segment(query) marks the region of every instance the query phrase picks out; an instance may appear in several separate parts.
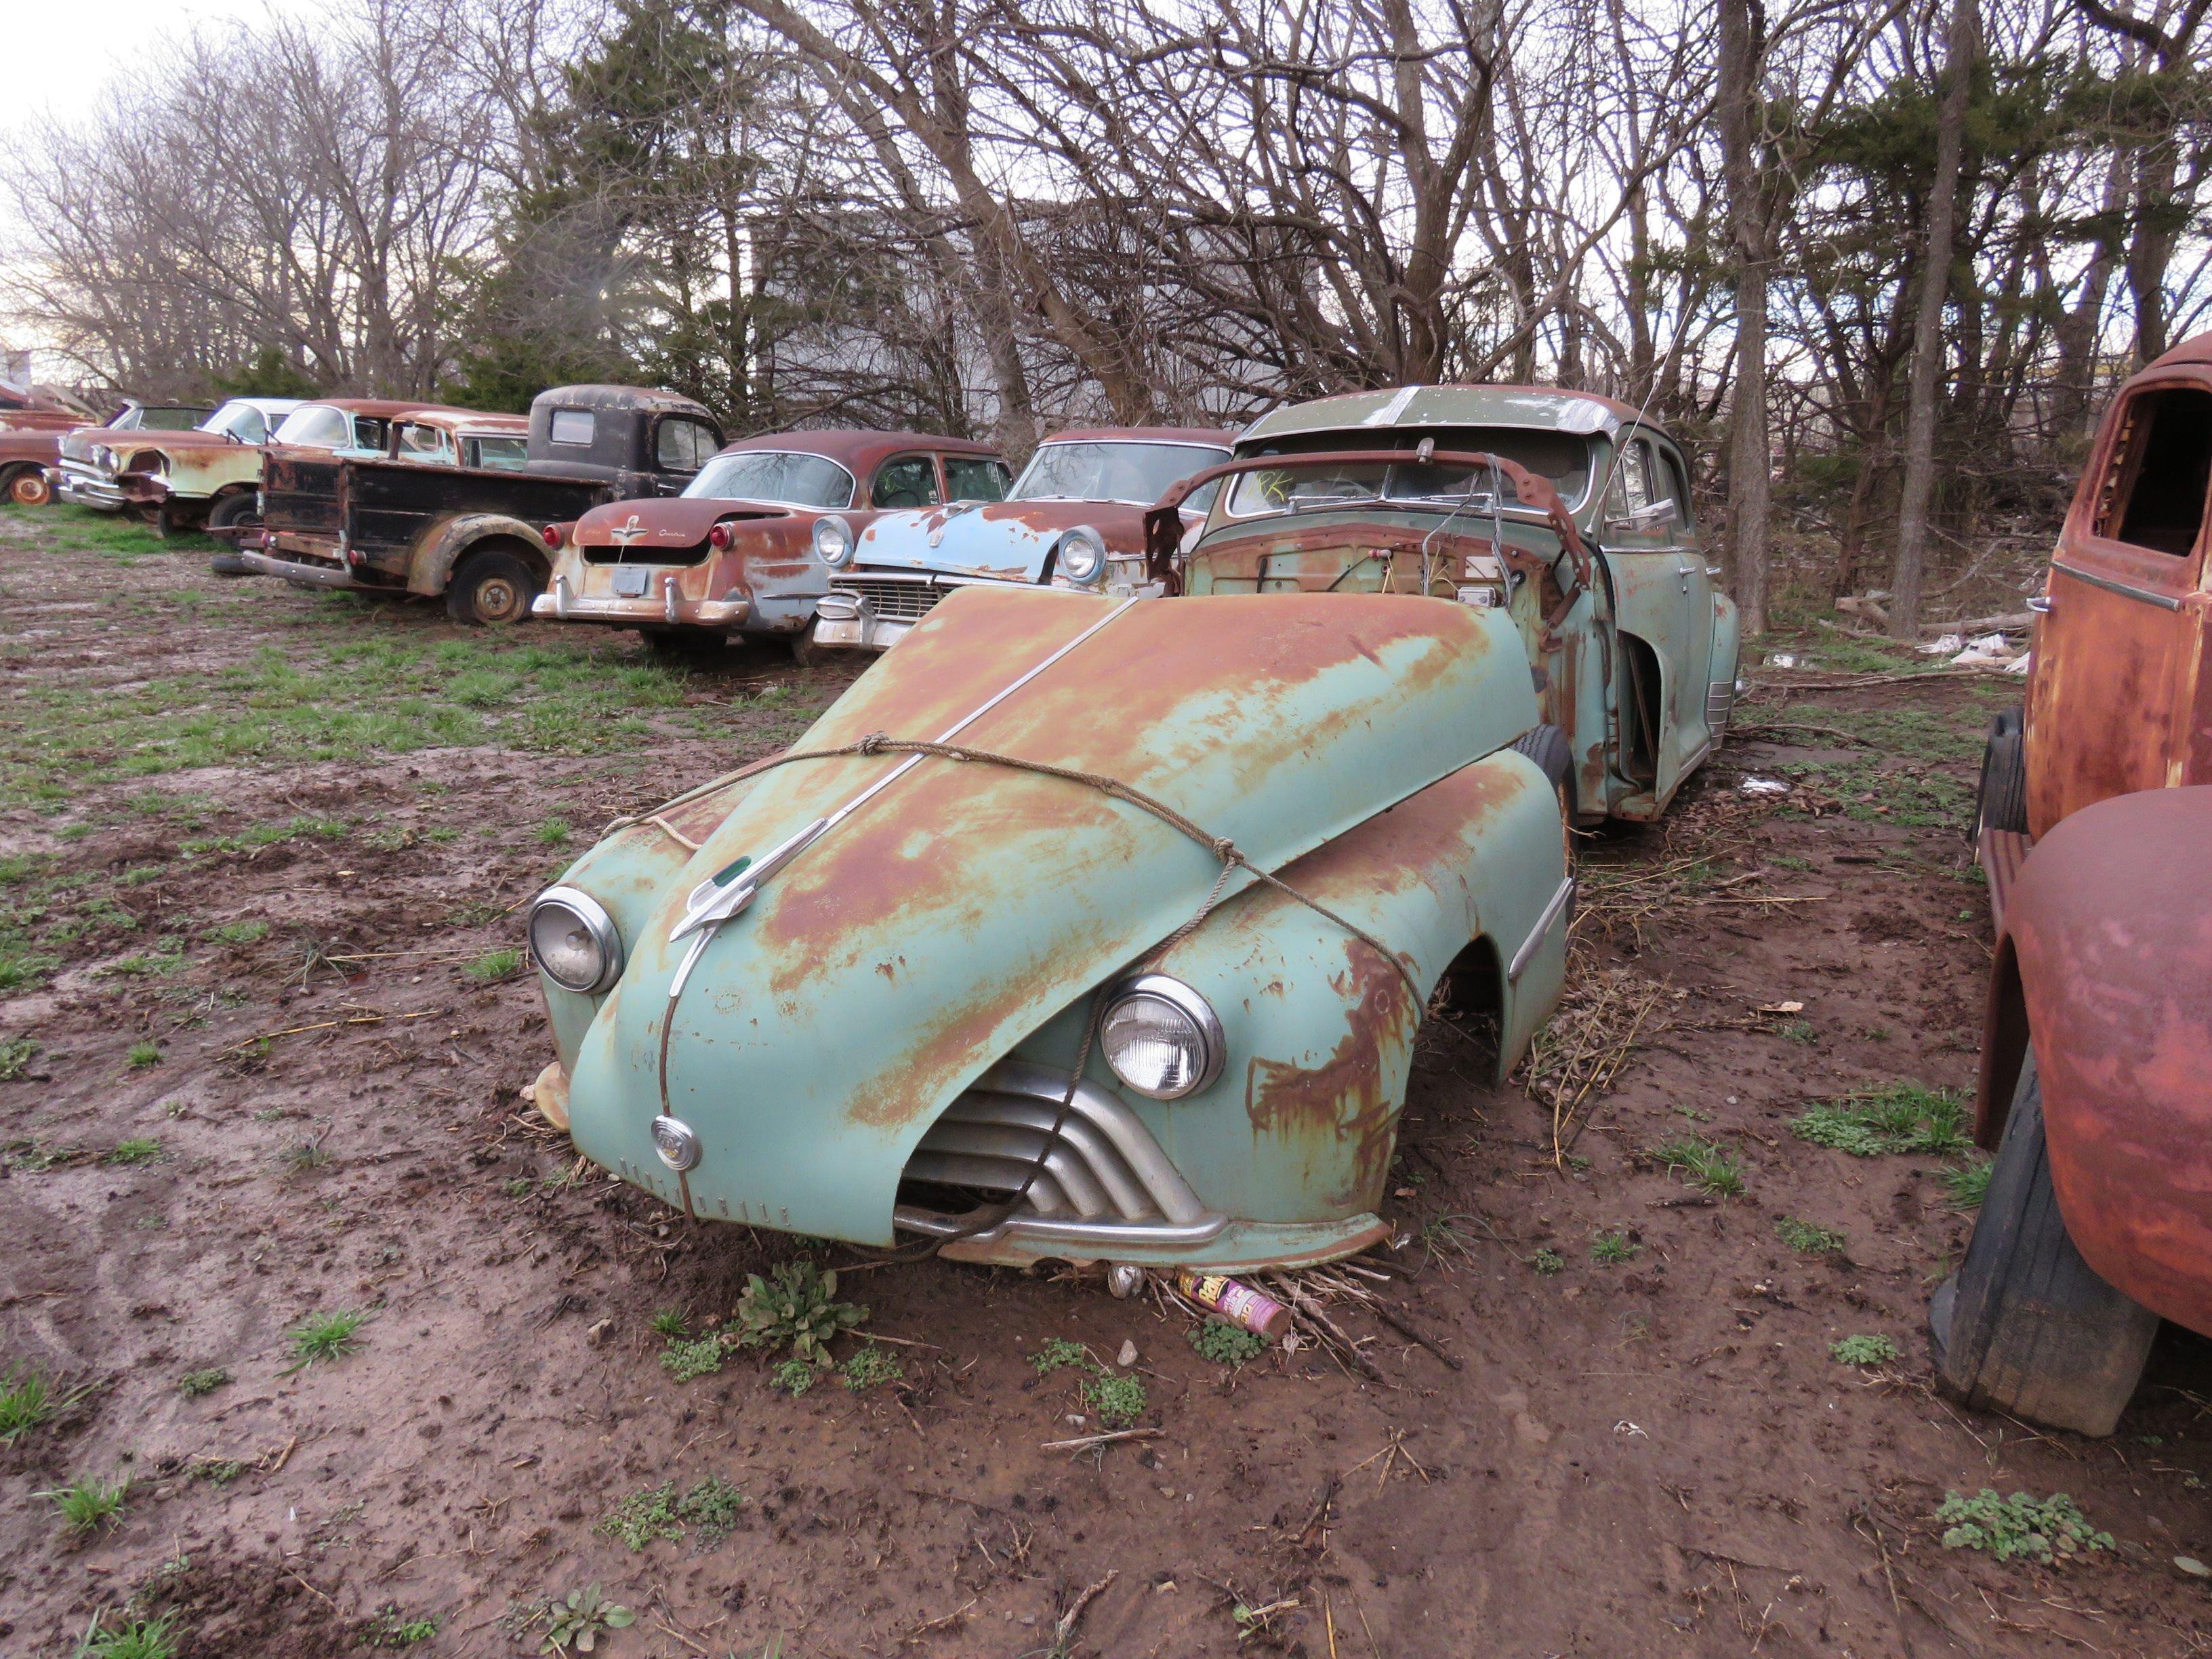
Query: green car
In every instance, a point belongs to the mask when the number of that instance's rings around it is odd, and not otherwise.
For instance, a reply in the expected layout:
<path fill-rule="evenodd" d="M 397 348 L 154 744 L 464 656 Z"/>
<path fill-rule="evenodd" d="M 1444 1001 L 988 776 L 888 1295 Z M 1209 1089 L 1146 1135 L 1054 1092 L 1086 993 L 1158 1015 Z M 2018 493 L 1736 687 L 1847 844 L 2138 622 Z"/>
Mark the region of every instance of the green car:
<path fill-rule="evenodd" d="M 690 1215 L 875 1245 L 932 1237 L 955 1259 L 1245 1268 L 1329 1260 L 1387 1237 L 1381 1210 L 1415 1041 L 1427 1018 L 1445 1018 L 1508 1071 L 1560 994 L 1571 892 L 1561 809 L 1584 810 L 1564 732 L 1546 720 L 1517 591 L 1486 604 L 1446 584 L 1367 580 L 1401 509 L 1332 508 L 1377 531 L 1345 538 L 1344 580 L 1324 580 L 1311 544 L 1287 585 L 1273 566 L 1247 580 L 1208 550 L 1227 526 L 1115 584 L 1187 597 L 992 586 L 954 591 L 858 680 L 793 748 L 618 826 L 533 905 L 529 927 L 558 1051 L 534 1097 L 592 1159 Z M 1437 558 L 1465 560 L 1502 525 L 1508 553 L 1573 562 L 1574 520 L 1518 501 L 1424 503 Z M 1544 494 L 1525 466 L 1500 454 L 1530 499 Z M 1581 610 L 1550 623 L 1571 644 Z"/>

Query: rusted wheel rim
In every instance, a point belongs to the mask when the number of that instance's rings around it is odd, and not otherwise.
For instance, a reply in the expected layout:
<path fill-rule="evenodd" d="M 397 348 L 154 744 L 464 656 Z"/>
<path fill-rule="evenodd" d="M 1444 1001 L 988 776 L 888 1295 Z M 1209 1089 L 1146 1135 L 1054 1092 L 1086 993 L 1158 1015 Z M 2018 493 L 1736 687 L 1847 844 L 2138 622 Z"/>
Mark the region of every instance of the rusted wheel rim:
<path fill-rule="evenodd" d="M 479 618 L 488 623 L 506 623 L 517 620 L 528 607 L 520 587 L 505 577 L 494 576 L 486 580 L 477 586 L 475 595 L 475 609 Z"/>
<path fill-rule="evenodd" d="M 10 483 L 10 498 L 18 505 L 36 506 L 46 504 L 51 498 L 50 488 L 43 476 L 34 471 L 20 475 Z"/>

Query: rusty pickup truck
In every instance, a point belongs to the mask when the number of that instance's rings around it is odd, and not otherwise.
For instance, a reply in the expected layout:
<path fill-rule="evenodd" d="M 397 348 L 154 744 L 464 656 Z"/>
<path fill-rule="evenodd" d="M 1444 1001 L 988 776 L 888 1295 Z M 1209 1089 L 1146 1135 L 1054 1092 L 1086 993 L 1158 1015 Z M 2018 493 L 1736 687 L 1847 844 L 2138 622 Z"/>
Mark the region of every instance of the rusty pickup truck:
<path fill-rule="evenodd" d="M 375 454 L 278 451 L 270 457 L 258 529 L 240 540 L 240 556 L 249 570 L 309 586 L 443 599 L 455 620 L 495 625 L 526 620 L 552 571 L 546 526 L 579 518 L 597 504 L 623 495 L 679 490 L 721 443 L 720 428 L 708 411 L 686 398 L 648 389 L 592 386 L 550 389 L 534 400 L 526 428 L 511 417 L 446 410 L 443 422 L 415 410 L 399 412 Z"/>

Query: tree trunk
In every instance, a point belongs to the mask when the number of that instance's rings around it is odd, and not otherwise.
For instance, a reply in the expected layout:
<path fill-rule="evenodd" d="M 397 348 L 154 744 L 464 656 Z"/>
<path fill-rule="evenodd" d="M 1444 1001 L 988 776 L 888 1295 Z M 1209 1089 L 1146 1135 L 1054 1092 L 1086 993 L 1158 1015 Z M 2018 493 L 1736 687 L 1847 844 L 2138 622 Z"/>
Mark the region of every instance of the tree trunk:
<path fill-rule="evenodd" d="M 1766 216 L 1753 153 L 1753 116 L 1759 93 L 1763 43 L 1753 15 L 1753 0 L 1719 0 L 1718 110 L 1735 287 L 1735 361 L 1728 483 L 1728 548 L 1734 590 L 1746 635 L 1764 632 L 1767 625 L 1769 523 L 1771 489 L 1766 375 L 1768 292 Z"/>
<path fill-rule="evenodd" d="M 1938 122 L 1935 175 L 1929 198 L 1921 281 L 1915 319 L 1914 355 L 1908 389 L 1906 430 L 1889 631 L 1900 639 L 1917 638 L 1935 483 L 1935 435 L 1939 378 L 1943 361 L 1943 315 L 1948 296 L 1955 234 L 1957 191 L 1973 70 L 1978 51 L 1978 0 L 1953 0 Z"/>

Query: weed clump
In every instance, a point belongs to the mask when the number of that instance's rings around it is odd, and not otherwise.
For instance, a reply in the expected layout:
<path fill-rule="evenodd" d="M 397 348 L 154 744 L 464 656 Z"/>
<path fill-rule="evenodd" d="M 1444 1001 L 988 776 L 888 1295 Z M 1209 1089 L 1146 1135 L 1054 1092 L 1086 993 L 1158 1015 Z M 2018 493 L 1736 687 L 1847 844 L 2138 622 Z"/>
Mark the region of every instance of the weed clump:
<path fill-rule="evenodd" d="M 83 1537 L 105 1528 L 112 1528 L 119 1520 L 126 1505 L 131 1483 L 125 1480 L 111 1482 L 90 1475 L 82 1476 L 64 1486 L 33 1494 L 55 1501 L 64 1531 L 74 1537 Z"/>
<path fill-rule="evenodd" d="M 887 1349 L 873 1342 L 866 1342 L 844 1362 L 840 1370 L 846 1389 L 856 1393 L 903 1378 L 903 1364 Z"/>
<path fill-rule="evenodd" d="M 133 1166 L 158 1160 L 162 1155 L 162 1147 L 158 1139 L 128 1139 L 119 1143 L 103 1157 L 101 1162 L 112 1165 Z"/>
<path fill-rule="evenodd" d="M 12 1446 L 24 1435 L 50 1421 L 64 1403 L 56 1398 L 51 1382 L 35 1368 L 26 1365 L 12 1367 L 0 1380 L 0 1444 Z"/>
<path fill-rule="evenodd" d="M 1140 1378 L 1115 1374 L 1101 1370 L 1082 1383 L 1083 1398 L 1093 1407 L 1104 1428 L 1115 1431 L 1134 1423 L 1148 1409 L 1148 1396 Z"/>
<path fill-rule="evenodd" d="M 617 1540 L 635 1553 L 660 1540 L 679 1540 L 696 1529 L 702 1546 L 711 1547 L 732 1530 L 745 1499 L 741 1488 L 712 1475 L 699 1481 L 678 1497 L 675 1481 L 635 1492 L 620 1501 L 592 1529 L 599 1535 Z"/>
<path fill-rule="evenodd" d="M 1965 1099 L 1956 1091 L 1929 1089 L 1916 1084 L 1895 1082 L 1879 1090 L 1852 1094 L 1814 1105 L 1791 1123 L 1791 1132 L 1800 1139 L 1863 1158 L 1891 1153 L 1948 1154 L 1965 1150 L 1969 1143 L 1964 1127 Z"/>
<path fill-rule="evenodd" d="M 177 1639 L 172 1617 L 130 1621 L 112 1631 L 106 1627 L 104 1616 L 97 1616 L 81 1638 L 75 1659 L 171 1659 L 176 1651 Z"/>
<path fill-rule="evenodd" d="M 1994 1164 L 1984 1161 L 1971 1161 L 1965 1164 L 1945 1169 L 1939 1177 L 1945 1189 L 1949 1207 L 1962 1211 L 1978 1208 L 1986 1198 Z"/>
<path fill-rule="evenodd" d="M 803 1260 L 776 1265 L 769 1279 L 751 1274 L 739 1299 L 732 1325 L 736 1342 L 749 1348 L 777 1349 L 788 1344 L 793 1357 L 821 1367 L 830 1364 L 829 1344 L 838 1334 L 860 1325 L 869 1316 L 866 1306 L 836 1301 L 837 1274 L 819 1271 L 811 1261 Z"/>
<path fill-rule="evenodd" d="M 1188 1341 L 1200 1357 L 1214 1364 L 1238 1369 L 1259 1358 L 1267 1346 L 1265 1337 L 1224 1321 L 1212 1318 L 1187 1334 Z"/>
<path fill-rule="evenodd" d="M 1899 1358 L 1899 1351 L 1893 1341 L 1885 1334 L 1850 1336 L 1832 1343 L 1830 1349 L 1832 1358 L 1839 1364 L 1864 1367 L 1887 1364 Z"/>
<path fill-rule="evenodd" d="M 186 1372 L 179 1380 L 179 1389 L 187 1399 L 204 1395 L 228 1382 L 232 1379 L 226 1368 L 214 1367 Z"/>
<path fill-rule="evenodd" d="M 1093 1363 L 1084 1346 L 1064 1337 L 1048 1338 L 1030 1358 L 1030 1363 L 1041 1377 L 1069 1366 L 1090 1364 Z"/>
<path fill-rule="evenodd" d="M 1946 1527 L 1942 1540 L 1946 1548 L 1966 1548 L 1988 1553 L 2001 1563 L 2025 1555 L 2040 1561 L 2114 1548 L 2112 1534 L 2094 1528 L 2073 1499 L 2063 1492 L 2039 1501 L 2021 1492 L 2002 1498 L 1993 1489 L 1984 1488 L 1971 1498 L 1950 1490 L 1933 1517 Z"/>
<path fill-rule="evenodd" d="M 727 1354 L 727 1345 L 719 1334 L 710 1334 L 695 1340 L 679 1339 L 668 1342 L 661 1355 L 661 1362 L 674 1381 L 684 1382 L 720 1370 Z"/>
<path fill-rule="evenodd" d="M 368 1310 L 344 1310 L 311 1316 L 289 1333 L 295 1364 L 282 1374 L 289 1376 L 308 1368 L 318 1361 L 333 1361 L 357 1352 L 361 1341 L 359 1329 L 371 1317 Z"/>
<path fill-rule="evenodd" d="M 1594 1236 L 1590 1255 L 1594 1261 L 1605 1265 L 1613 1265 L 1632 1261 L 1640 1253 L 1642 1246 L 1631 1239 L 1621 1230 L 1600 1231 Z"/>
<path fill-rule="evenodd" d="M 505 978 L 517 971 L 522 966 L 522 951 L 514 948 L 501 948 L 485 952 L 464 966 L 462 970 L 465 977 L 476 983 L 489 984 Z"/>
<path fill-rule="evenodd" d="M 1682 1135 L 1668 1141 L 1652 1154 L 1662 1167 L 1683 1175 L 1706 1194 L 1725 1197 L 1741 1195 L 1745 1187 L 1743 1170 L 1733 1155 L 1716 1142 L 1698 1135 Z"/>
<path fill-rule="evenodd" d="M 1776 1232 L 1788 1248 L 1802 1255 L 1816 1255 L 1839 1254 L 1845 1249 L 1846 1240 L 1843 1234 L 1786 1215 L 1777 1218 Z"/>

